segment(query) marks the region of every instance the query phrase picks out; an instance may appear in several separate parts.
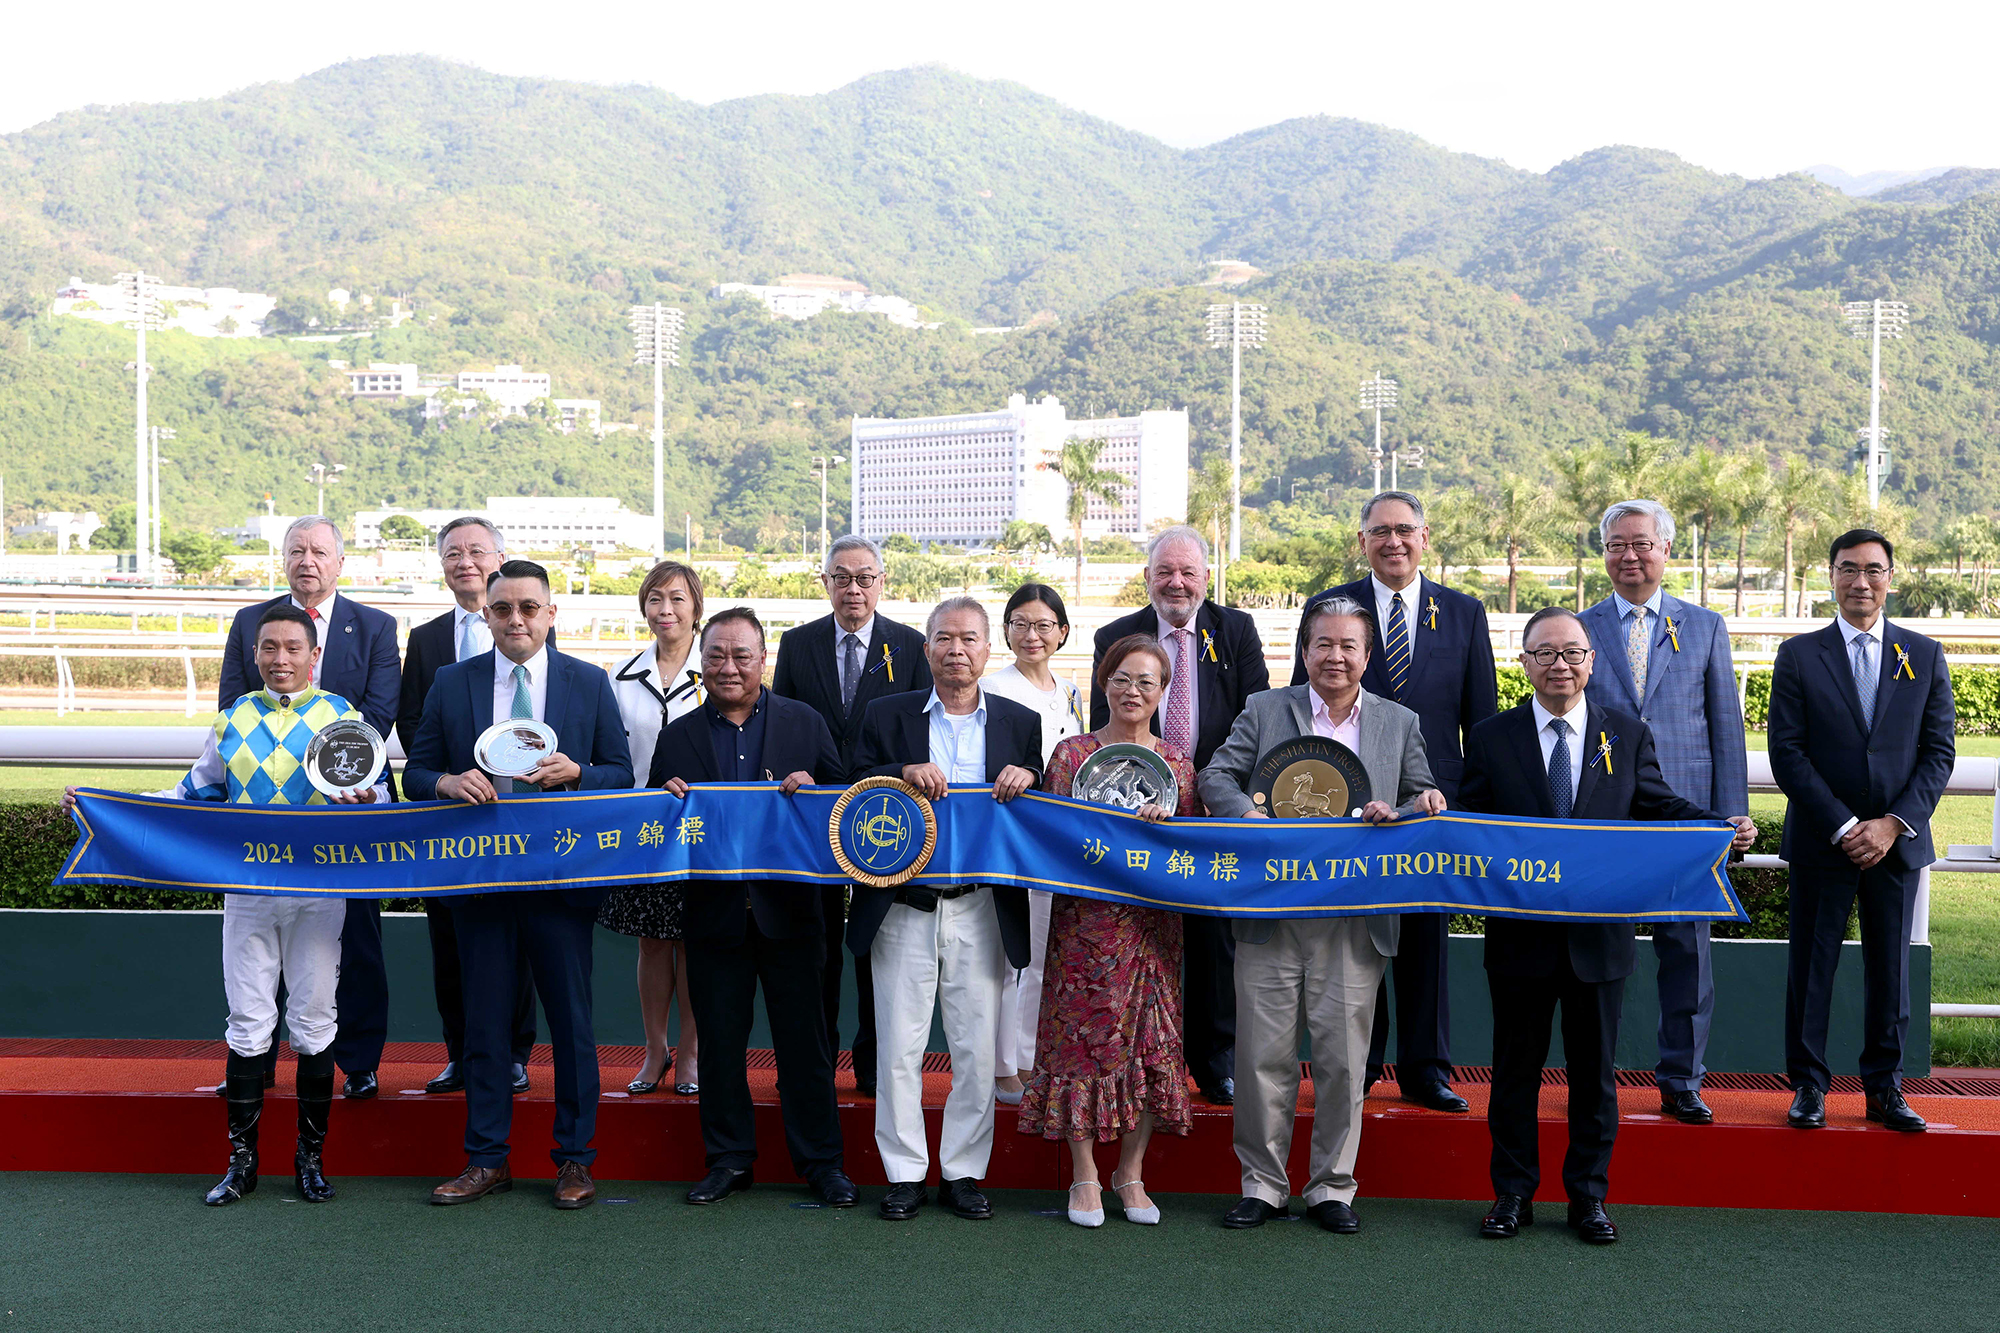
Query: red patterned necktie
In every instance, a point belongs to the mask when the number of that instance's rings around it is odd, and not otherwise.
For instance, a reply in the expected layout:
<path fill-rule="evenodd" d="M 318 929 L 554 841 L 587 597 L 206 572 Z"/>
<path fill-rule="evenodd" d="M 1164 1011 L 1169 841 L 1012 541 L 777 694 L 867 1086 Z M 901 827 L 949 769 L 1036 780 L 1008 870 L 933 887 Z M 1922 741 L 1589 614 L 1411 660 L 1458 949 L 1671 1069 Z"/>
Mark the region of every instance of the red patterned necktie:
<path fill-rule="evenodd" d="M 1187 650 L 1188 630 L 1171 631 L 1174 659 L 1172 680 L 1169 689 L 1163 735 L 1165 740 L 1186 755 L 1193 754 L 1191 696 L 1192 682 Z"/>

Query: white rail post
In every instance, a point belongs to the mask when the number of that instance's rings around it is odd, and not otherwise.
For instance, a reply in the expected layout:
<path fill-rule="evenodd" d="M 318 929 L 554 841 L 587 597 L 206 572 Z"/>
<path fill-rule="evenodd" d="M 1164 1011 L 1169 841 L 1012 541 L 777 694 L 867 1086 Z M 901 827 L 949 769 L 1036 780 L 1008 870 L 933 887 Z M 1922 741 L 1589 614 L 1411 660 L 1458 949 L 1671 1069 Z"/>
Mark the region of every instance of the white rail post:
<path fill-rule="evenodd" d="M 183 651 L 182 658 L 185 670 L 186 690 L 186 702 L 184 715 L 191 718 L 195 716 L 197 707 L 196 678 L 191 652 Z"/>

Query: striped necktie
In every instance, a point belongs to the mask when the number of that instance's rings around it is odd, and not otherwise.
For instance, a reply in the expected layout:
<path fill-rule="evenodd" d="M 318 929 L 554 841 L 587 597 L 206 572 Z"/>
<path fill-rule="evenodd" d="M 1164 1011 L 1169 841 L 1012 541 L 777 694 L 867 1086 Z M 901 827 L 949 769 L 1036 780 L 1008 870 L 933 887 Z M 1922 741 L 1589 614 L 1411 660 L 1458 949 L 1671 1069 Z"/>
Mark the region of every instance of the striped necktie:
<path fill-rule="evenodd" d="M 1411 652 L 1407 623 L 1400 592 L 1392 594 L 1386 633 L 1386 655 L 1385 664 L 1391 688 L 1391 698 L 1400 702 L 1403 697 L 1411 662 Z"/>
<path fill-rule="evenodd" d="M 1878 669 L 1873 659 L 1874 638 L 1871 634 L 1858 634 L 1853 641 L 1856 652 L 1854 669 L 1855 683 L 1864 726 L 1872 730 L 1878 686 L 1877 675 Z"/>
<path fill-rule="evenodd" d="M 528 686 L 528 673 L 525 664 L 515 664 L 512 671 L 514 691 L 510 714 L 511 719 L 533 719 L 533 708 Z M 529 792 L 537 790 L 536 784 L 517 778 L 512 780 L 514 792 Z"/>

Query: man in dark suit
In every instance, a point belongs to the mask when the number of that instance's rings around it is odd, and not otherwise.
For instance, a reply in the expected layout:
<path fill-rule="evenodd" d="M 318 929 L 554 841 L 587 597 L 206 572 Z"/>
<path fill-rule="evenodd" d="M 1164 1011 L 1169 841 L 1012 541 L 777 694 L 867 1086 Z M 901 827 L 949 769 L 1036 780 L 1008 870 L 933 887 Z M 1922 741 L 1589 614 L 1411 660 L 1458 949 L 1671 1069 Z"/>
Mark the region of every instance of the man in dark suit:
<path fill-rule="evenodd" d="M 1599 663 L 1587 690 L 1592 702 L 1642 718 L 1653 735 L 1664 778 L 1677 795 L 1729 815 L 1748 814 L 1744 728 L 1726 622 L 1715 611 L 1665 594 L 1661 585 L 1675 529 L 1672 514 L 1656 501 L 1637 499 L 1611 505 L 1599 528 L 1613 593 L 1580 614 Z M 1710 922 L 1658 922 L 1651 927 L 1660 1011 L 1655 1075 L 1663 1112 L 1689 1124 L 1710 1124 L 1714 1117 L 1699 1093 L 1714 1001 Z"/>
<path fill-rule="evenodd" d="M 288 527 L 281 549 L 289 593 L 238 611 L 229 630 L 220 676 L 219 707 L 225 710 L 260 685 L 255 673 L 256 634 L 264 612 L 275 606 L 294 605 L 313 618 L 322 650 L 313 684 L 349 700 L 386 742 L 395 721 L 401 671 L 395 618 L 335 592 L 344 560 L 344 540 L 338 528 L 326 517 L 314 515 L 297 519 Z M 342 936 L 340 976 L 336 995 L 337 1033 L 332 1049 L 336 1064 L 345 1074 L 343 1096 L 359 1100 L 378 1094 L 377 1072 L 388 1028 L 388 985 L 382 946 L 379 899 L 348 899 Z M 275 1042 L 268 1059 L 275 1064 Z"/>
<path fill-rule="evenodd" d="M 1177 526 L 1162 531 L 1148 543 L 1144 574 L 1150 605 L 1101 628 L 1094 636 L 1093 682 L 1106 650 L 1128 634 L 1158 637 L 1172 663 L 1171 685 L 1152 721 L 1152 730 L 1189 753 L 1198 772 L 1228 736 L 1248 697 L 1269 688 L 1269 676 L 1256 624 L 1248 614 L 1207 601 L 1208 553 L 1206 542 L 1193 527 Z M 1184 919 L 1183 1026 L 1185 1060 L 1203 1096 L 1214 1104 L 1233 1104 L 1235 1025 L 1234 942 L 1227 919 L 1192 915 Z M 1109 721 L 1109 704 L 1101 688 L 1092 683 L 1091 726 L 1098 729 Z"/>
<path fill-rule="evenodd" d="M 925 695 L 932 685 L 921 632 L 875 614 L 887 580 L 880 551 L 870 539 L 847 533 L 831 542 L 821 579 L 832 605 L 832 614 L 786 632 L 781 639 L 771 692 L 809 705 L 825 721 L 840 756 L 837 771 L 819 775 L 825 785 L 846 784 L 856 779 L 856 751 L 867 706 L 876 699 L 901 694 Z M 821 891 L 826 940 L 822 993 L 830 1049 L 837 1053 L 844 926 L 849 885 L 829 885 Z M 852 1047 L 854 1076 L 860 1095 L 874 1096 L 877 1074 L 873 992 L 869 958 L 864 950 L 854 957 L 858 1010 L 857 1030 Z"/>
<path fill-rule="evenodd" d="M 820 897 L 797 884 L 750 882 L 688 883 L 685 928 L 691 998 L 703 1045 L 699 1110 L 708 1174 L 685 1196 L 690 1204 L 713 1204 L 752 1184 L 757 1149 L 753 1107 L 746 1074 L 746 1052 L 760 979 L 778 1063 L 781 1112 L 793 1167 L 828 1207 L 852 1207 L 858 1195 L 844 1168 L 833 1069 L 818 980 L 825 943 Z M 779 781 L 786 796 L 838 767 L 838 755 L 825 724 L 809 706 L 764 690 L 765 643 L 762 626 L 752 610 L 739 606 L 714 615 L 702 629 L 700 649 L 705 702 L 664 729 L 654 753 L 648 783 L 683 798 L 693 783 Z"/>
<path fill-rule="evenodd" d="M 1301 633 L 1317 604 L 1341 596 L 1363 607 L 1380 650 L 1370 657 L 1363 685 L 1370 693 L 1399 703 L 1418 714 L 1433 775 L 1448 804 L 1456 804 L 1462 770 L 1463 736 L 1497 709 L 1497 678 L 1484 603 L 1421 576 L 1421 565 L 1430 534 L 1420 499 L 1409 492 L 1391 491 L 1376 495 L 1363 506 L 1358 540 L 1371 576 L 1313 595 L 1302 612 Z M 1469 1106 L 1451 1087 L 1448 960 L 1449 918 L 1435 913 L 1403 916 L 1400 946 L 1378 995 L 1364 1086 L 1370 1087 L 1383 1075 L 1390 1029 L 1389 979 L 1395 983 L 1396 1074 L 1403 1098 L 1438 1111 L 1464 1113 Z M 1308 680 L 1301 640 L 1291 684 L 1302 685 Z"/>
<path fill-rule="evenodd" d="M 1834 539 L 1830 552 L 1831 579 L 1840 617 L 1827 628 L 1781 644 L 1774 664 L 1768 725 L 1771 766 L 1788 800 L 1781 852 L 1790 865 L 1790 950 L 1786 1010 L 1787 1066 L 1796 1093 L 1788 1122 L 1799 1128 L 1823 1127 L 1830 1072 L 1825 1052 L 1832 988 L 1849 914 L 1858 896 L 1864 976 L 1864 1046 L 1859 1065 L 1868 1119 L 1905 1132 L 1927 1128 L 1900 1093 L 1903 1049 L 1911 1014 L 1907 975 L 1908 952 L 1921 871 L 1935 859 L 1929 823 L 1955 763 L 1955 714 L 1949 670 L 1938 642 L 1888 622 L 1882 614 L 1893 571 L 1893 546 L 1881 533 L 1859 528 Z"/>
<path fill-rule="evenodd" d="M 1636 965 L 1633 924 L 1560 924 L 1489 917 L 1486 924 L 1485 959 L 1493 1012 L 1494 1076 L 1488 1116 L 1492 1147 L 1490 1172 L 1497 1200 L 1481 1223 L 1482 1236 L 1509 1239 L 1532 1220 L 1532 1200 L 1540 1181 L 1537 1104 L 1555 1009 L 1560 1004 L 1568 1080 L 1569 1147 L 1562 1165 L 1569 1224 L 1587 1243 L 1614 1244 L 1619 1234 L 1603 1208 L 1618 1117 L 1614 1057 L 1624 982 Z M 1587 701 L 1586 691 L 1594 659 L 1587 632 L 1574 612 L 1550 606 L 1534 614 L 1524 630 L 1521 662 L 1535 690 L 1532 698 L 1475 726 L 1468 739 L 1460 808 L 1469 812 L 1599 820 L 1702 820 L 1723 818 L 1674 794 L 1662 777 L 1650 731 L 1640 719 Z M 1756 832 L 1748 816 L 1734 816 L 1737 849 L 1749 846 Z"/>
<path fill-rule="evenodd" d="M 487 581 L 505 559 L 504 537 L 484 517 L 468 516 L 451 520 L 439 531 L 438 546 L 445 584 L 458 605 L 408 633 L 396 727 L 406 755 L 412 751 L 425 700 L 440 668 L 492 652 L 492 637 L 483 617 Z M 450 916 L 452 897 L 435 895 L 424 899 L 434 973 L 434 987 L 447 1053 L 446 1067 L 425 1085 L 426 1093 L 441 1094 L 461 1091 L 465 1021 L 457 940 Z M 530 1087 L 526 1068 L 535 1038 L 535 1004 L 529 963 L 524 950 L 517 963 L 518 988 L 514 1024 L 512 1072 L 514 1091 L 525 1092 Z"/>
<path fill-rule="evenodd" d="M 602 890 L 550 890 L 465 895 L 454 904 L 465 996 L 466 1169 L 431 1193 L 433 1204 L 457 1204 L 511 1188 L 508 1135 L 512 1113 L 510 1050 L 517 990 L 516 965 L 523 939 L 548 1020 L 554 1052 L 556 1208 L 580 1208 L 596 1198 L 589 1170 L 600 1081 L 591 1009 L 592 933 Z M 537 719 L 557 734 L 557 750 L 511 786 L 514 791 L 616 790 L 633 786 L 629 748 L 608 674 L 592 664 L 560 653 L 546 642 L 557 617 L 545 570 L 537 564 L 516 559 L 502 564 L 489 581 L 485 615 L 496 649 L 438 671 L 403 775 L 410 798 L 484 802 L 498 799 L 495 780 L 478 769 L 474 744 L 497 718 Z"/>
<path fill-rule="evenodd" d="M 954 1077 L 944 1111 L 939 1156 L 943 1203 L 961 1218 L 990 1219 L 992 1206 L 979 1188 L 993 1145 L 999 1001 L 1006 968 L 1025 966 L 1030 956 L 1028 904 L 1024 888 L 973 883 L 947 886 L 907 885 L 897 890 L 856 885 L 849 925 L 849 946 L 873 962 L 881 1079 L 875 1118 L 876 1144 L 891 1186 L 879 1208 L 884 1220 L 910 1220 L 927 1202 L 929 1159 L 922 1103 L 922 1062 L 934 1012 L 941 1006 Z M 980 688 L 990 649 L 988 614 L 975 598 L 955 597 L 938 604 L 928 619 L 926 650 L 935 685 L 929 692 L 879 698 L 869 706 L 857 752 L 857 777 L 884 775 L 903 779 L 933 801 L 947 799 L 947 784 L 992 783 L 992 799 L 1007 802 L 1042 780 L 1041 718 L 1026 707 Z"/>

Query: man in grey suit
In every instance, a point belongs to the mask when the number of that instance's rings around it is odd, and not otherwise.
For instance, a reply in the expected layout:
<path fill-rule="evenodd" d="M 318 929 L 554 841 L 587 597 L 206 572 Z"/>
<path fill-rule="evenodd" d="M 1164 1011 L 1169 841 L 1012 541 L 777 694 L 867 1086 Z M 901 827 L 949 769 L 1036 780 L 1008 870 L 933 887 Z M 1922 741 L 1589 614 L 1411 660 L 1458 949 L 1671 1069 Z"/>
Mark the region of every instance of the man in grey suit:
<path fill-rule="evenodd" d="M 1290 1187 L 1287 1167 L 1297 1102 L 1301 1016 L 1311 1036 L 1316 1107 L 1305 1199 L 1308 1216 L 1336 1234 L 1353 1234 L 1360 1227 L 1352 1207 L 1366 1061 L 1380 980 L 1398 945 L 1401 921 L 1395 914 L 1362 917 L 1236 920 L 1235 1150 L 1241 1165 L 1244 1197 L 1222 1220 L 1231 1229 L 1255 1227 L 1288 1211 Z M 1247 789 L 1259 756 L 1283 741 L 1315 735 L 1339 741 L 1359 755 L 1375 792 L 1400 802 L 1372 799 L 1361 812 L 1370 823 L 1388 823 L 1410 813 L 1440 813 L 1446 806 L 1428 767 L 1419 719 L 1414 712 L 1360 688 L 1373 646 L 1371 624 L 1362 606 L 1337 595 L 1317 603 L 1301 627 L 1308 683 L 1254 694 L 1197 781 L 1211 815 L 1267 817 L 1251 803 Z"/>
<path fill-rule="evenodd" d="M 1661 584 L 1676 526 L 1670 513 L 1656 501 L 1635 498 L 1612 505 L 1601 519 L 1600 532 L 1613 593 L 1579 616 L 1600 666 L 1587 685 L 1590 703 L 1640 717 L 1652 731 L 1664 779 L 1676 796 L 1729 817 L 1748 814 L 1744 729 L 1727 627 L 1720 614 L 1664 593 Z M 1711 1124 L 1713 1117 L 1700 1092 L 1714 1000 L 1709 922 L 1654 924 L 1659 1009 L 1657 1083 L 1664 1112 L 1687 1124 Z"/>

